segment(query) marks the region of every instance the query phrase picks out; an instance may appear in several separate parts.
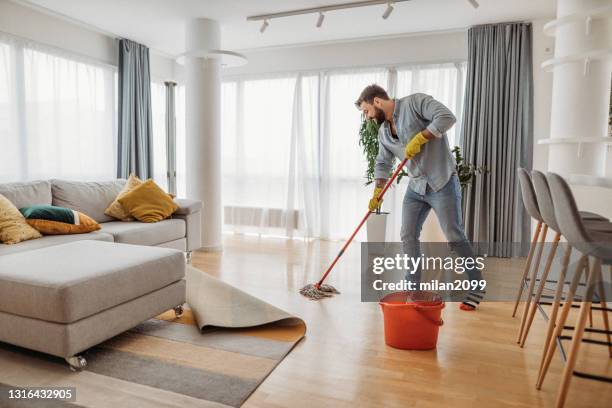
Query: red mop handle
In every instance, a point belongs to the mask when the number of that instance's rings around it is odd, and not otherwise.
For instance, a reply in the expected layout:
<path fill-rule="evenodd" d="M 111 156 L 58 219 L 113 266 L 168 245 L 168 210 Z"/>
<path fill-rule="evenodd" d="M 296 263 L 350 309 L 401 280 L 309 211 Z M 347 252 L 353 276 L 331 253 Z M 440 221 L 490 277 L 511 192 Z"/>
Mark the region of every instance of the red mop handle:
<path fill-rule="evenodd" d="M 355 230 L 347 241 L 342 248 L 334 260 L 320 279 L 315 286 L 318 290 L 321 285 L 345 251 L 368 218 L 372 212 L 368 210 L 363 218 Z M 400 164 L 387 182 L 385 186 L 378 196 L 378 200 L 380 201 L 393 182 L 395 180 L 406 164 L 408 160 L 406 157 Z"/>

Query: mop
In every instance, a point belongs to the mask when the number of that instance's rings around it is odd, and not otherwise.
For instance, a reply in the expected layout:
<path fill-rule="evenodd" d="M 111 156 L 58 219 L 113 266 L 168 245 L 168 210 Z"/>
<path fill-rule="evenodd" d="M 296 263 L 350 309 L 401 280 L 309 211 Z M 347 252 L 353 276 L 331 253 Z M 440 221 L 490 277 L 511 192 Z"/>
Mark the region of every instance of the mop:
<path fill-rule="evenodd" d="M 335 294 L 340 294 L 340 292 L 332 286 L 323 283 L 331 271 L 345 251 L 368 218 L 372 212 L 368 210 L 363 218 L 357 227 L 326 271 L 318 282 L 314 284 L 309 284 L 300 289 L 299 293 L 312 300 L 319 300 L 327 297 L 331 297 Z M 379 202 L 406 164 L 409 159 L 404 159 L 397 168 L 390 179 L 387 182 L 384 188 L 379 194 L 378 198 Z"/>

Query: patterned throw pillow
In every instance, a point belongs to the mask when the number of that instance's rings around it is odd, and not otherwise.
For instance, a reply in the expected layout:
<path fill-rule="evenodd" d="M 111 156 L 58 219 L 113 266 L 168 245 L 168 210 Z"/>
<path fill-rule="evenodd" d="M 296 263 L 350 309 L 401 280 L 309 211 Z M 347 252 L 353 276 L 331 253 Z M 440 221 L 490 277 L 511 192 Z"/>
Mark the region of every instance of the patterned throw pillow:
<path fill-rule="evenodd" d="M 88 233 L 100 229 L 100 225 L 94 220 L 88 216 L 80 212 L 66 208 L 48 205 L 36 205 L 38 206 L 24 207 L 19 210 L 26 219 L 27 223 L 41 233 L 45 235 L 58 235 Z"/>
<path fill-rule="evenodd" d="M 104 212 L 107 215 L 122 221 L 134 221 L 134 218 L 129 215 L 128 211 L 125 210 L 118 200 L 137 187 L 144 182 L 136 176 L 131 174 L 128 179 L 125 185 L 111 204 Z"/>
<path fill-rule="evenodd" d="M 151 178 L 119 199 L 122 206 L 134 217 L 142 222 L 151 223 L 160 221 L 172 215 L 179 207 L 165 191 L 163 191 Z"/>
<path fill-rule="evenodd" d="M 0 194 L 0 241 L 5 244 L 13 244 L 32 239 L 40 238 L 42 235 L 35 229 L 28 225 L 24 217 L 19 211 L 7 198 Z"/>

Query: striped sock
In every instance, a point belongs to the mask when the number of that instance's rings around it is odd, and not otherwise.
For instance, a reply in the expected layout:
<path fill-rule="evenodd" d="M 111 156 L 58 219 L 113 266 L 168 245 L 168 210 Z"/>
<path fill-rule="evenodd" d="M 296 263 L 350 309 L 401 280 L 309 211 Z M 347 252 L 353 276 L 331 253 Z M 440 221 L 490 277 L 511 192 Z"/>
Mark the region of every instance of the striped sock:
<path fill-rule="evenodd" d="M 486 291 L 470 291 L 464 300 L 460 305 L 460 309 L 466 311 L 471 311 L 475 310 L 483 299 Z"/>

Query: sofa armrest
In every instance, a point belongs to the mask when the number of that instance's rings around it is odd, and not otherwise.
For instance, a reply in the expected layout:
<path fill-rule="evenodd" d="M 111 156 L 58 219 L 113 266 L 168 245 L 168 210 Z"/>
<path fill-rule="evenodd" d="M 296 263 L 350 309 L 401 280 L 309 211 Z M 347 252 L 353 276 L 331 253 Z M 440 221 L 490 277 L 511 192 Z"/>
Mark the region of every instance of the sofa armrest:
<path fill-rule="evenodd" d="M 199 249 L 201 245 L 202 202 L 198 200 L 186 199 L 183 198 L 179 199 L 175 198 L 174 201 L 179 205 L 179 209 L 173 214 L 172 218 L 184 220 L 186 225 L 186 232 L 185 236 L 186 240 L 186 250 L 191 251 Z"/>
<path fill-rule="evenodd" d="M 175 198 L 174 201 L 179 207 L 175 214 L 178 215 L 187 215 L 195 213 L 201 211 L 202 207 L 202 202 L 198 200 L 189 199 L 185 198 Z"/>

